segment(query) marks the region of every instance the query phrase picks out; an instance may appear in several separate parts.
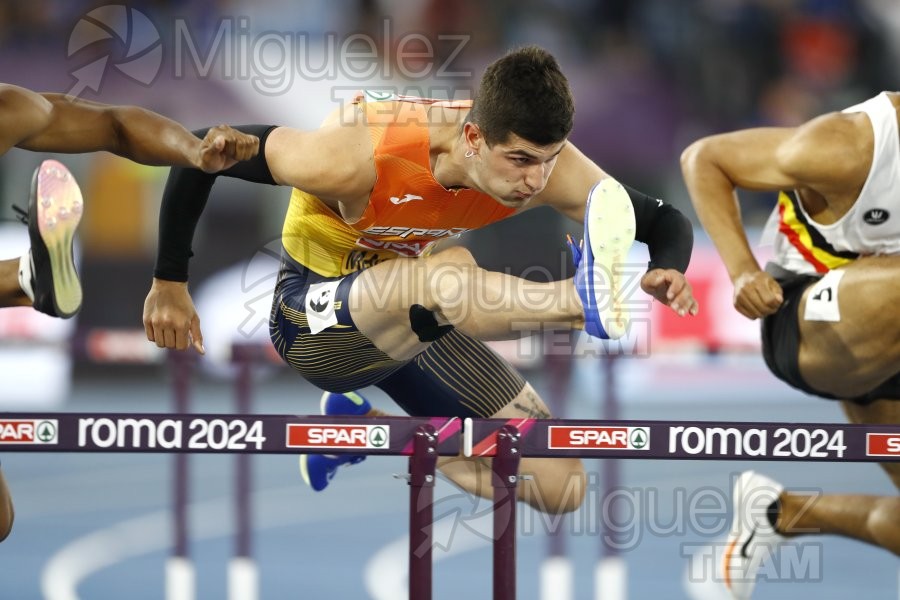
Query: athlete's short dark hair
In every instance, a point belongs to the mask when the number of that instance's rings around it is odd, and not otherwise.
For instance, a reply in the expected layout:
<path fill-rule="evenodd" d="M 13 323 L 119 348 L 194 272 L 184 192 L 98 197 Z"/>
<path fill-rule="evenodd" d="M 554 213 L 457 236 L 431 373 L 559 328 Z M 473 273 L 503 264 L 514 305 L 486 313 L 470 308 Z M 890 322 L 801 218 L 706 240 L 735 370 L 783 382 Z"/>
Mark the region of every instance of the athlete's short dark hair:
<path fill-rule="evenodd" d="M 538 145 L 548 145 L 565 140 L 571 131 L 574 117 L 574 102 L 567 78 L 561 71 L 558 62 L 548 51 L 536 46 L 529 46 L 510 52 L 488 66 L 482 78 L 468 120 L 478 125 L 488 145 L 506 142 L 511 133 Z"/>

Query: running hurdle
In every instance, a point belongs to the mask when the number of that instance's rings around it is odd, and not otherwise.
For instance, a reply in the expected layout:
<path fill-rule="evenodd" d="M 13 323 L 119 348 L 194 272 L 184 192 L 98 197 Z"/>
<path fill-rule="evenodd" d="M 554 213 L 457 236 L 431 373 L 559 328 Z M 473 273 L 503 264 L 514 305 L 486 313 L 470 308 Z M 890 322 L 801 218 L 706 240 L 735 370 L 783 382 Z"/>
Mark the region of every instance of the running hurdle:
<path fill-rule="evenodd" d="M 457 456 L 461 450 L 466 457 L 493 457 L 494 528 L 493 547 L 493 600 L 516 599 L 516 494 L 519 462 L 522 456 L 553 457 L 721 460 L 757 460 L 881 462 L 900 461 L 900 426 L 765 423 L 551 420 L 517 419 L 512 420 L 396 417 L 387 418 L 216 414 L 0 413 L 0 420 L 24 434 L 18 440 L 4 443 L 4 451 L 55 452 L 122 452 L 288 454 L 316 452 L 409 456 L 410 539 L 409 546 L 409 600 L 430 600 L 432 596 L 432 511 L 437 456 Z"/>

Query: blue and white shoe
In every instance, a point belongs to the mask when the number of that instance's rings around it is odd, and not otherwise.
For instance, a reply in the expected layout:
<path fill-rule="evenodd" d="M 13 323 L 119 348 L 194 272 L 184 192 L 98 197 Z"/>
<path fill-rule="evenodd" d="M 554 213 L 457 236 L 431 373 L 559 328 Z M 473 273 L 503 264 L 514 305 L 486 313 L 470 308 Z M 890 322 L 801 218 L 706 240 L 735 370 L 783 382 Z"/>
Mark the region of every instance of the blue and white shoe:
<path fill-rule="evenodd" d="M 366 455 L 346 454 L 337 455 L 317 454 L 302 454 L 299 458 L 299 463 L 301 475 L 305 483 L 315 491 L 321 491 L 325 489 L 335 475 L 339 466 L 357 464 L 365 460 Z M 354 392 L 349 392 L 344 394 L 325 392 L 322 397 L 320 404 L 321 415 L 365 415 L 372 409 L 371 404 L 360 395 Z"/>
<path fill-rule="evenodd" d="M 611 178 L 606 178 L 592 188 L 588 198 L 585 211 L 583 244 L 579 247 L 570 236 L 567 242 L 573 256 L 573 261 L 576 267 L 575 286 L 583 305 L 585 314 L 585 331 L 592 336 L 604 339 L 618 339 L 627 334 L 630 322 L 623 295 L 624 271 L 628 252 L 634 241 L 636 226 L 632 202 L 623 186 Z"/>
<path fill-rule="evenodd" d="M 366 414 L 372 410 L 372 406 L 366 399 L 356 392 L 339 393 L 325 392 L 322 397 L 320 403 L 320 413 L 323 415 L 340 415 L 361 416 Z"/>

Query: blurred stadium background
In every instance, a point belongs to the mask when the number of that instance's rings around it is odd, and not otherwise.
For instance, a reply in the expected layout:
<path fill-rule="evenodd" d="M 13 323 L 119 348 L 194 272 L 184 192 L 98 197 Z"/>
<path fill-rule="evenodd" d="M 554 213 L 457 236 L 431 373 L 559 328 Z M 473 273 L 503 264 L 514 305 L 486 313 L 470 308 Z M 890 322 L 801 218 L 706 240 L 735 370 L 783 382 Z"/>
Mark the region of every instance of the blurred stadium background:
<path fill-rule="evenodd" d="M 795 125 L 818 113 L 851 105 L 884 89 L 900 89 L 900 4 L 895 0 L 398 0 L 135 1 L 3 0 L 0 4 L 0 80 L 40 91 L 75 92 L 88 100 L 145 106 L 195 128 L 218 123 L 275 123 L 310 129 L 357 89 L 375 87 L 415 95 L 469 98 L 484 66 L 512 46 L 536 43 L 554 52 L 575 89 L 577 110 L 573 142 L 616 178 L 673 204 L 696 221 L 679 174 L 680 150 L 702 135 L 756 125 Z M 167 171 L 97 154 L 60 157 L 79 178 L 87 203 L 79 240 L 86 302 L 76 321 L 52 322 L 24 309 L 0 312 L 0 409 L 141 412 L 173 410 L 166 365 L 103 365 L 72 352 L 90 330 L 138 328 L 154 262 L 157 207 Z M 0 598 L 163 598 L 162 565 L 172 541 L 166 530 L 171 475 L 167 456 L 0 455 L 17 502 L 17 523 L 11 538 L 0 546 Z M 522 355 L 529 376 L 546 396 L 560 400 L 559 416 L 601 418 L 607 389 L 615 389 L 623 418 L 797 421 L 841 421 L 839 407 L 792 391 L 769 375 L 757 354 L 755 325 L 744 321 L 730 308 L 731 287 L 700 230 L 691 275 L 704 312 L 689 325 L 654 311 L 650 357 L 621 359 L 612 371 L 603 357 L 546 360 Z M 255 537 L 263 598 L 392 598 L 383 555 L 405 530 L 405 491 L 388 473 L 404 469 L 401 461 L 373 460 L 345 472 L 326 495 L 303 489 L 292 458 L 254 458 Z M 266 253 L 278 241 L 288 190 L 219 180 L 198 231 L 190 274 L 211 352 L 194 387 L 195 411 L 234 411 L 225 355 L 232 340 L 263 336 L 275 266 Z M 821 543 L 820 572 L 760 584 L 759 597 L 790 598 L 898 597 L 896 559 L 853 542 L 829 539 Z M 577 224 L 542 209 L 462 238 L 486 268 L 570 276 L 563 234 L 579 232 Z M 198 598 L 225 598 L 224 565 L 231 550 L 230 458 L 198 458 L 191 492 L 199 520 L 192 549 L 198 562 Z M 695 528 L 681 535 L 647 533 L 627 551 L 630 598 L 713 598 L 717 592 L 685 587 L 686 549 L 721 537 Z M 730 477 L 746 463 L 622 463 L 623 486 L 660 492 L 659 514 L 635 517 L 636 529 L 646 532 L 648 523 L 681 518 L 674 491 L 706 488 L 730 491 Z M 793 485 L 830 491 L 896 493 L 873 465 L 797 464 L 758 465 Z M 463 537 L 437 565 L 436 598 L 488 594 L 489 549 Z M 256 377 L 257 412 L 310 413 L 317 411 L 318 392 L 290 372 L 272 370 Z M 32 170 L 45 157 L 15 149 L 0 159 L 0 215 L 12 217 L 11 205 L 25 203 Z M 589 572 L 602 544 L 595 532 L 573 536 L 569 543 L 578 571 L 577 599 L 593 598 Z M 537 599 L 536 570 L 546 545 L 543 535 L 522 536 L 519 597 Z M 86 566 L 72 557 L 104 546 L 78 543 L 142 519 L 131 537 Z M 749 226 L 762 226 L 775 197 L 745 194 L 744 217 Z M 0 232 L 0 249 L 12 258 L 28 243 L 23 227 L 9 224 Z M 450 491 L 447 505 L 478 512 Z M 374 393 L 376 404 L 393 412 L 390 400 Z M 153 353 L 149 344 L 125 352 Z"/>

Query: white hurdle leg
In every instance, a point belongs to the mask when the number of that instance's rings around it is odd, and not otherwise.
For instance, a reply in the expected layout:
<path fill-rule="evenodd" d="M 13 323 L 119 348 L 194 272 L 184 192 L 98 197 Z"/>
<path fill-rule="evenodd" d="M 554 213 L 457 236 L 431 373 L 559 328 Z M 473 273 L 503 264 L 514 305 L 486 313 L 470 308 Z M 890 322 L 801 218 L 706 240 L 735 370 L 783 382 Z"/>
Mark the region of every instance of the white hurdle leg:
<path fill-rule="evenodd" d="M 196 583 L 195 570 L 191 560 L 183 557 L 171 557 L 167 559 L 165 570 L 166 579 L 165 592 L 165 596 L 166 600 L 195 600 L 196 596 Z"/>
<path fill-rule="evenodd" d="M 574 586 L 573 579 L 574 571 L 572 563 L 567 557 L 557 556 L 546 559 L 541 565 L 539 578 L 540 582 L 540 600 L 574 600 Z"/>
<path fill-rule="evenodd" d="M 246 557 L 237 557 L 230 560 L 228 568 L 228 600 L 258 600 L 259 596 L 259 577 L 257 565 L 254 560 Z"/>
<path fill-rule="evenodd" d="M 627 569 L 625 560 L 620 557 L 602 558 L 598 563 L 595 572 L 595 600 L 627 600 Z"/>

